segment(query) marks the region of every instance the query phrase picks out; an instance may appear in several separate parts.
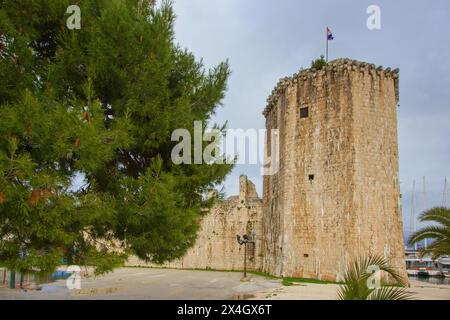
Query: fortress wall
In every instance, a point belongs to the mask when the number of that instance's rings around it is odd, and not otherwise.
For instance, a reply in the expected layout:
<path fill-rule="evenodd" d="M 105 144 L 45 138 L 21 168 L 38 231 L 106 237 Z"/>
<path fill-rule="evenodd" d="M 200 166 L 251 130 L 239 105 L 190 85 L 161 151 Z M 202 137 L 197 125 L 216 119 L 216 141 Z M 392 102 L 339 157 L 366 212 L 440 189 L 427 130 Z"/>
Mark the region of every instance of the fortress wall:
<path fill-rule="evenodd" d="M 254 184 L 248 180 L 246 176 L 240 176 L 240 192 L 239 196 L 233 196 L 224 201 L 218 202 L 203 219 L 201 223 L 201 227 L 195 245 L 180 259 L 161 265 L 146 263 L 134 257 L 130 258 L 126 265 L 159 267 L 228 270 L 243 270 L 244 245 L 240 246 L 237 242 L 236 235 L 251 234 L 255 231 L 257 241 L 262 232 L 262 202 L 256 193 Z M 258 241 L 254 244 L 248 244 L 247 259 L 247 266 L 248 270 L 260 270 L 261 260 L 261 241 Z"/>
<path fill-rule="evenodd" d="M 280 81 L 270 96 L 265 111 L 266 129 L 279 129 L 280 168 L 276 174 L 263 177 L 263 200 L 259 199 L 254 186 L 244 175 L 240 177 L 240 194 L 218 203 L 203 219 L 196 243 L 181 259 L 163 265 L 164 267 L 230 270 L 243 270 L 243 246 L 238 245 L 235 235 L 256 232 L 256 243 L 248 246 L 248 270 L 260 270 L 279 276 L 304 277 L 335 281 L 341 280 L 347 266 L 354 259 L 371 254 L 384 256 L 405 276 L 402 218 L 399 200 L 397 125 L 396 111 L 398 100 L 398 71 L 346 59 L 331 61 L 321 70 L 308 69 Z M 128 265 L 146 265 L 141 261 L 131 258 Z M 307 116 L 300 117 L 301 108 L 308 108 Z M 266 148 L 271 144 L 269 133 Z"/>

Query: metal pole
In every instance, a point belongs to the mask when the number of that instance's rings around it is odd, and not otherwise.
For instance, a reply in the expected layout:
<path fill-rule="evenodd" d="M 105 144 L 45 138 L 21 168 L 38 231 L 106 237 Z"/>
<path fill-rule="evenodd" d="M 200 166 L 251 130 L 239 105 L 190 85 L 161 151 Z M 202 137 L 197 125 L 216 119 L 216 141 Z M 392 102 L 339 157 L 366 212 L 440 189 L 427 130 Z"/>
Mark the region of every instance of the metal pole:
<path fill-rule="evenodd" d="M 10 271 L 10 289 L 14 289 L 15 287 L 15 271 Z"/>
<path fill-rule="evenodd" d="M 426 178 L 427 177 L 423 176 L 423 210 L 422 212 L 426 211 L 427 209 L 426 189 Z M 428 245 L 427 241 L 427 238 L 425 238 L 424 241 L 424 246 L 426 249 Z"/>
<path fill-rule="evenodd" d="M 415 212 L 415 179 L 413 179 L 413 185 L 411 201 L 411 207 L 410 226 L 410 235 L 414 233 L 416 231 Z M 414 246 L 414 250 L 417 250 L 417 243 L 415 243 Z"/>
<path fill-rule="evenodd" d="M 447 193 L 447 177 L 445 177 L 444 184 L 443 198 L 443 202 L 442 203 L 443 207 L 446 207 Z"/>
<path fill-rule="evenodd" d="M 328 62 L 328 28 L 327 26 L 326 33 L 326 62 Z"/>

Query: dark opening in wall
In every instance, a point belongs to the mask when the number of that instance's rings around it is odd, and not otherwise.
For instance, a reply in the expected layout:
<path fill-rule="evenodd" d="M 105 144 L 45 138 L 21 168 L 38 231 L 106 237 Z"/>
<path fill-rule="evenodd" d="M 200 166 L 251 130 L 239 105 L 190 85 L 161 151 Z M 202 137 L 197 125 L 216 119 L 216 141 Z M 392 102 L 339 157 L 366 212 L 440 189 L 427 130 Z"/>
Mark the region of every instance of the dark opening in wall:
<path fill-rule="evenodd" d="M 308 256 L 310 255 L 305 253 L 303 256 L 306 258 L 310 257 Z"/>
<path fill-rule="evenodd" d="M 309 174 L 308 178 L 309 178 L 310 181 L 314 180 L 314 174 Z"/>
<path fill-rule="evenodd" d="M 309 115 L 309 108 L 307 107 L 301 107 L 300 110 L 300 118 L 307 118 Z"/>

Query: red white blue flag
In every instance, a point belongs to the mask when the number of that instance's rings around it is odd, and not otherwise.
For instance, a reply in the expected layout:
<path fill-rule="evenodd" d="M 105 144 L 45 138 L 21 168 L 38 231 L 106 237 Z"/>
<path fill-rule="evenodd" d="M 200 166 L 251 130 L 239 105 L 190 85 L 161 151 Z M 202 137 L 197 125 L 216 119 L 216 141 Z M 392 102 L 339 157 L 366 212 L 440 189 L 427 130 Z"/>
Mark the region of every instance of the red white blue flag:
<path fill-rule="evenodd" d="M 334 38 L 332 33 L 330 29 L 329 28 L 328 26 L 327 28 L 327 40 L 333 40 Z"/>

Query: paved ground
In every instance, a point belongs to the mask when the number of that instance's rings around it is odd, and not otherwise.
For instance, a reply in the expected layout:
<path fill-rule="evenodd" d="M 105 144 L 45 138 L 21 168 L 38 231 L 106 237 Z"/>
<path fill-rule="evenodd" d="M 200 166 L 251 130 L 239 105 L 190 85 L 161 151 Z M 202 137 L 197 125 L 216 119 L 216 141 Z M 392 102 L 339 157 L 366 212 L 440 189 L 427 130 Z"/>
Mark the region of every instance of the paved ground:
<path fill-rule="evenodd" d="M 0 288 L 0 299 L 152 299 L 272 299 L 281 299 L 316 300 L 336 299 L 337 285 L 331 284 L 323 284 L 301 283 L 291 286 L 282 286 L 279 280 L 273 280 L 258 276 L 252 275 L 249 282 L 241 282 L 242 274 L 237 272 L 196 271 L 188 270 L 136 268 L 120 268 L 109 274 L 96 278 L 82 278 L 81 290 L 71 290 L 67 289 L 65 280 L 43 285 L 41 291 L 29 290 L 25 292 L 19 289 L 13 290 L 6 288 Z M 450 300 L 450 285 L 437 285 L 411 280 L 411 291 L 417 299 L 441 299 Z"/>
<path fill-rule="evenodd" d="M 67 289 L 65 280 L 59 280 L 54 283 L 42 285 L 42 291 L 29 290 L 25 292 L 19 289 L 13 290 L 6 288 L 0 288 L 0 299 L 175 299 L 244 299 L 249 298 L 257 291 L 265 290 L 282 286 L 279 280 L 271 280 L 263 277 L 251 275 L 251 282 L 241 282 L 242 273 L 236 272 L 221 272 L 163 269 L 139 268 L 120 268 L 109 274 L 96 278 L 81 279 L 81 290 L 71 290 Z"/>
<path fill-rule="evenodd" d="M 338 297 L 336 294 L 339 286 L 334 284 L 299 283 L 292 286 L 283 286 L 278 288 L 262 290 L 255 293 L 252 299 L 269 299 L 276 300 L 280 299 L 287 300 L 334 300 Z M 450 300 L 450 285 L 440 285 L 422 282 L 415 280 L 410 280 L 410 288 L 407 290 L 414 295 L 414 299 L 421 300 Z"/>

